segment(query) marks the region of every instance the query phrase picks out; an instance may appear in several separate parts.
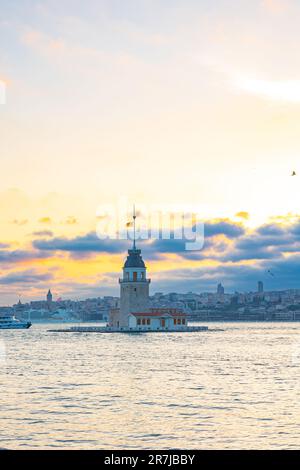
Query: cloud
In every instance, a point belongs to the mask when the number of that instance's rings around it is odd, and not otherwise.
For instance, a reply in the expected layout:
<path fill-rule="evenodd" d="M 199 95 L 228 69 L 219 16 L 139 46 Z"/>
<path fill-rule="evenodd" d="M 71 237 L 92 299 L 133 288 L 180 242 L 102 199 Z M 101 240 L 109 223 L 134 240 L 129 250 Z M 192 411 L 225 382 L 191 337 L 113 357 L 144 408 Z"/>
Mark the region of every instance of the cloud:
<path fill-rule="evenodd" d="M 280 258 L 284 252 L 300 251 L 300 223 L 291 224 L 287 226 L 276 224 L 265 224 L 255 230 L 250 231 L 240 224 L 227 219 L 223 220 L 207 221 L 205 225 L 205 240 L 203 250 L 186 251 L 186 239 L 161 239 L 139 240 L 138 244 L 142 249 L 145 256 L 151 259 L 160 259 L 165 257 L 169 254 L 176 254 L 185 260 L 217 260 L 221 262 L 236 262 L 246 260 L 256 260 L 276 258 Z M 95 253 L 120 254 L 125 252 L 130 246 L 130 240 L 115 240 L 109 239 L 101 240 L 92 232 L 85 235 L 72 238 L 35 239 L 32 246 L 39 251 L 60 251 L 69 252 L 74 256 L 91 255 Z"/>
<path fill-rule="evenodd" d="M 56 251 L 65 251 L 73 254 L 84 253 L 90 254 L 103 252 L 109 254 L 122 253 L 131 247 L 131 240 L 116 240 L 110 239 L 100 240 L 94 232 L 82 236 L 78 236 L 74 238 L 54 238 L 50 240 L 38 239 L 33 241 L 33 245 L 37 250 Z M 185 250 L 187 239 L 177 239 L 171 238 L 169 239 L 161 239 L 139 240 L 138 242 L 144 253 L 154 259 L 160 258 L 164 255 L 172 253 L 179 254 L 187 258 L 202 258 L 206 256 L 202 252 L 192 253 Z M 220 241 L 210 242 L 209 239 L 219 235 L 223 235 L 229 239 L 233 239 L 239 237 L 244 233 L 245 229 L 239 224 L 225 220 L 209 222 L 205 223 L 205 235 L 206 239 L 205 244 L 206 249 L 220 247 Z M 226 246 L 223 241 L 221 248 Z"/>
<path fill-rule="evenodd" d="M 300 218 L 299 221 L 298 221 L 292 225 L 291 229 L 291 233 L 296 236 L 300 236 Z"/>
<path fill-rule="evenodd" d="M 249 94 L 258 96 L 265 99 L 274 101 L 292 103 L 300 103 L 300 80 L 271 80 L 248 78 L 249 77 L 240 76 L 233 79 L 233 81 L 236 88 Z"/>
<path fill-rule="evenodd" d="M 52 221 L 50 217 L 43 217 L 39 219 L 39 223 L 46 224 L 50 224 Z"/>
<path fill-rule="evenodd" d="M 234 261 L 232 262 L 247 260 L 266 260 L 275 259 L 280 260 L 285 254 L 300 252 L 300 226 L 298 221 L 296 223 L 287 225 L 273 224 L 265 224 L 253 231 L 245 234 L 237 239 L 224 256 L 218 258 L 222 261 Z"/>
<path fill-rule="evenodd" d="M 241 211 L 237 213 L 236 212 L 235 216 L 242 219 L 247 220 L 249 219 L 250 215 L 248 212 L 244 211 Z"/>
<path fill-rule="evenodd" d="M 26 261 L 32 261 L 36 259 L 43 259 L 48 257 L 48 255 L 42 252 L 33 250 L 14 250 L 0 249 L 0 263 L 8 264 L 12 264 L 21 262 Z"/>
<path fill-rule="evenodd" d="M 277 224 L 276 224 L 272 223 L 274 224 L 265 224 L 258 228 L 256 232 L 261 235 L 268 236 L 277 236 L 275 237 L 287 235 L 286 230 L 285 228 Z"/>
<path fill-rule="evenodd" d="M 65 41 L 60 38 L 52 38 L 41 32 L 36 30 L 28 30 L 23 34 L 21 39 L 23 43 L 27 46 L 32 48 L 43 54 L 51 55 L 59 53 L 65 53 L 66 47 Z"/>
<path fill-rule="evenodd" d="M 32 284 L 39 283 L 53 279 L 53 273 L 39 273 L 34 270 L 24 270 L 26 271 L 11 273 L 0 277 L 0 284 L 4 285 L 19 284 Z"/>
<path fill-rule="evenodd" d="M 231 222 L 205 224 L 205 232 L 206 236 L 205 240 L 204 247 L 201 251 L 186 251 L 183 240 L 157 240 L 143 248 L 143 253 L 153 259 L 169 253 L 177 253 L 183 260 L 206 261 L 214 261 L 220 264 L 226 265 L 228 263 L 244 263 L 259 267 L 264 261 L 268 264 L 281 260 L 291 253 L 300 254 L 300 221 L 290 225 L 270 224 L 265 224 L 255 230 L 246 229 L 238 224 Z"/>
<path fill-rule="evenodd" d="M 113 253 L 120 253 L 127 249 L 129 244 L 125 241 L 105 239 L 106 240 L 100 240 L 94 232 L 81 236 L 79 236 L 72 239 L 62 238 L 54 238 L 50 240 L 46 240 L 42 239 L 33 241 L 33 246 L 39 250 L 54 251 L 64 251 L 72 253 L 98 253 L 102 252 Z"/>
<path fill-rule="evenodd" d="M 100 49 L 84 45 L 81 43 L 77 44 L 72 41 L 67 40 L 64 33 L 51 36 L 41 31 L 34 29 L 27 29 L 21 36 L 21 41 L 24 45 L 43 57 L 47 57 L 49 59 L 60 62 L 60 64 L 71 61 L 77 64 L 82 60 L 87 60 L 87 63 L 104 61 L 111 57 L 110 54 L 104 52 Z"/>
<path fill-rule="evenodd" d="M 66 218 L 63 223 L 67 224 L 68 225 L 74 225 L 78 223 L 78 221 L 74 216 L 70 216 Z"/>
<path fill-rule="evenodd" d="M 15 225 L 22 226 L 27 224 L 28 223 L 28 219 L 24 219 L 20 220 L 18 219 L 14 219 L 11 223 Z"/>
<path fill-rule="evenodd" d="M 290 3 L 288 0 L 263 0 L 262 2 L 262 6 L 263 6 L 265 10 L 273 14 L 280 14 L 289 9 Z"/>
<path fill-rule="evenodd" d="M 185 247 L 186 243 L 186 239 L 179 240 L 171 238 L 172 239 L 157 239 L 146 241 L 139 240 L 138 245 L 142 250 L 143 256 L 151 260 L 157 260 L 162 259 L 166 257 L 171 254 L 176 254 L 182 257 L 188 258 L 190 256 L 190 252 L 186 251 Z M 200 253 L 202 252 L 197 252 L 197 257 Z"/>
<path fill-rule="evenodd" d="M 10 246 L 9 244 L 5 243 L 0 243 L 0 249 L 7 248 Z"/>
<path fill-rule="evenodd" d="M 241 264 L 224 264 L 216 266 L 205 266 L 198 268 L 166 271 L 162 273 L 154 279 L 157 291 L 169 292 L 172 291 L 185 292 L 192 291 L 198 293 L 208 291 L 216 291 L 217 283 L 222 282 L 227 292 L 233 292 L 237 291 L 242 292 L 256 291 L 257 287 L 257 281 L 262 280 L 265 286 L 265 290 L 281 290 L 290 288 L 294 289 L 299 287 L 300 259 L 300 254 L 288 260 L 283 259 L 263 262 L 257 265 Z M 267 271 L 270 268 L 276 275 L 271 278 Z"/>
<path fill-rule="evenodd" d="M 300 270 L 300 219 L 296 218 L 293 222 L 273 222 L 261 225 L 255 229 L 246 228 L 241 223 L 237 223 L 229 219 L 218 219 L 205 222 L 205 245 L 201 251 L 185 251 L 185 240 L 179 240 L 169 239 L 139 240 L 138 245 L 142 250 L 142 254 L 147 266 L 151 269 L 151 262 L 159 262 L 160 269 L 151 276 L 155 282 L 156 290 L 164 290 L 180 291 L 214 289 L 218 282 L 223 281 L 228 290 L 247 290 L 256 288 L 256 280 L 262 280 L 271 288 L 285 288 L 297 286 Z M 132 245 L 130 240 L 101 240 L 92 232 L 72 238 L 58 237 L 50 239 L 44 238 L 33 240 L 33 247 L 38 253 L 44 252 L 46 258 L 52 252 L 68 252 L 73 259 L 87 256 L 91 257 L 100 253 L 108 255 L 115 254 L 120 255 L 120 269 L 127 250 Z M 106 272 L 109 276 L 108 289 L 112 288 L 113 272 Z M 89 290 L 88 284 L 92 281 L 87 278 L 81 283 Z M 170 258 L 177 268 L 170 270 L 168 269 Z M 276 273 L 276 279 L 267 274 L 268 269 Z M 21 252 L 16 258 L 22 258 Z"/>
<path fill-rule="evenodd" d="M 242 225 L 231 222 L 227 220 L 220 220 L 215 222 L 213 220 L 212 222 L 206 221 L 205 224 L 205 237 L 211 237 L 217 235 L 224 235 L 230 238 L 237 238 L 245 233 L 245 229 Z"/>
<path fill-rule="evenodd" d="M 44 237 L 51 237 L 53 236 L 53 232 L 49 230 L 44 230 L 42 231 L 37 231 L 32 233 L 33 236 Z"/>

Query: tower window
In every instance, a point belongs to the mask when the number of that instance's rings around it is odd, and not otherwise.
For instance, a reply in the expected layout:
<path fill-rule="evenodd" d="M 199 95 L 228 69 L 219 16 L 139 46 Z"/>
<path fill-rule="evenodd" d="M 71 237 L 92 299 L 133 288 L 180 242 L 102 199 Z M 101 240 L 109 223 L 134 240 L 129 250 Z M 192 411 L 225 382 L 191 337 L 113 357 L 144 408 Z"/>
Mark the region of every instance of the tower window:
<path fill-rule="evenodd" d="M 147 324 L 146 323 L 146 319 L 143 319 L 142 322 L 143 325 Z"/>
<path fill-rule="evenodd" d="M 137 325 L 141 325 L 141 320 L 142 319 L 138 318 L 137 323 Z"/>
<path fill-rule="evenodd" d="M 147 325 L 150 325 L 150 319 L 147 319 Z"/>
<path fill-rule="evenodd" d="M 137 272 L 133 272 L 133 280 L 136 281 L 137 281 Z"/>

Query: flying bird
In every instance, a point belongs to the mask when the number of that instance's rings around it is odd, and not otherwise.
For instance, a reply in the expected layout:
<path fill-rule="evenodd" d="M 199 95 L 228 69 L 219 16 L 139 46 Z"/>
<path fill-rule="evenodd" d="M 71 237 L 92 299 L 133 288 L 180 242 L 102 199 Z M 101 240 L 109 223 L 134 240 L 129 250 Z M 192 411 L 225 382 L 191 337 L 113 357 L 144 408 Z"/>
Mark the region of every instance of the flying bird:
<path fill-rule="evenodd" d="M 296 176 L 296 172 L 294 170 L 291 175 L 292 176 Z"/>
<path fill-rule="evenodd" d="M 275 277 L 275 275 L 271 270 L 267 270 L 267 273 L 271 275 L 273 277 Z"/>

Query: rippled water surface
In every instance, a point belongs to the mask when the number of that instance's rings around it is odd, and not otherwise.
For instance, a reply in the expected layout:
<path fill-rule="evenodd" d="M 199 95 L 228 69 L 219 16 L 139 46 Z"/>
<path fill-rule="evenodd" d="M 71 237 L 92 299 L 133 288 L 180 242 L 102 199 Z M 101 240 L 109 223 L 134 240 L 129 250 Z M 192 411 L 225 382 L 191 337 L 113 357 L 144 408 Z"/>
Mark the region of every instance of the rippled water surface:
<path fill-rule="evenodd" d="M 0 331 L 0 447 L 25 449 L 40 448 L 123 449 L 148 448 L 167 449 L 174 448 L 203 449 L 270 448 L 300 448 L 300 324 L 232 323 L 208 325 L 221 331 L 166 334 L 157 333 L 133 335 L 111 334 L 49 333 L 49 325 L 35 325 L 27 331 Z"/>

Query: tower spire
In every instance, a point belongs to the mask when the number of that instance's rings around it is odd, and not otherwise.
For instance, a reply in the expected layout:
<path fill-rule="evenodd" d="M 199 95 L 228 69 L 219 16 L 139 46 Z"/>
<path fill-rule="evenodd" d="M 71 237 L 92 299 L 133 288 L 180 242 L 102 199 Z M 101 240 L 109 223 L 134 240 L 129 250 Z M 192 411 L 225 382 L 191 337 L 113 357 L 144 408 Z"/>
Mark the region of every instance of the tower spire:
<path fill-rule="evenodd" d="M 133 206 L 133 227 L 134 231 L 133 246 L 133 250 L 136 250 L 136 219 L 135 204 Z"/>

